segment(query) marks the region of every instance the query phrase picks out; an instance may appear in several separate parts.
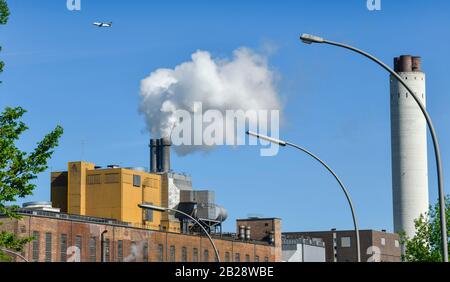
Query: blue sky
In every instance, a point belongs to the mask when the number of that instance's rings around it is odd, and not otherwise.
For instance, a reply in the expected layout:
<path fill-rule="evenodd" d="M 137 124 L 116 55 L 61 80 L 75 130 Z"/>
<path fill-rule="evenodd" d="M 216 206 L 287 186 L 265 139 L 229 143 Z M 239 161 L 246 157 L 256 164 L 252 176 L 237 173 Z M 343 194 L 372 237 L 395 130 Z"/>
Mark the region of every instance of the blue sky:
<path fill-rule="evenodd" d="M 389 98 L 388 75 L 376 65 L 357 55 L 335 47 L 301 44 L 297 37 L 304 31 L 358 46 L 391 63 L 393 57 L 404 53 L 423 56 L 423 67 L 427 74 L 427 106 L 436 126 L 442 148 L 444 171 L 448 171 L 449 155 L 450 87 L 448 76 L 450 41 L 450 3 L 446 1 L 382 1 L 382 11 L 367 11 L 365 0 L 339 1 L 201 1 L 118 1 L 82 0 L 82 11 L 67 11 L 65 0 L 39 1 L 9 1 L 11 15 L 9 24 L 0 28 L 2 51 L 0 56 L 6 63 L 6 70 L 1 76 L 0 107 L 21 105 L 28 110 L 25 119 L 30 128 L 23 136 L 19 146 L 27 151 L 57 124 L 64 126 L 65 133 L 50 163 L 50 169 L 39 176 L 35 194 L 21 201 L 49 199 L 50 170 L 65 169 L 67 162 L 83 159 L 101 165 L 116 163 L 126 166 L 148 166 L 148 135 L 143 117 L 138 113 L 140 80 L 157 68 L 166 67 L 170 68 L 190 59 L 190 55 L 197 50 L 206 50 L 219 57 L 229 57 L 236 48 L 245 46 L 261 52 L 270 45 L 275 51 L 269 57 L 269 65 L 280 74 L 278 89 L 284 103 L 285 122 L 280 132 L 283 138 L 307 147 L 332 166 L 349 188 L 362 228 L 392 230 Z M 334 180 L 323 168 L 305 155 L 290 149 L 283 150 L 275 157 L 261 158 L 258 147 L 243 146 L 238 148 L 220 147 L 207 154 L 198 153 L 184 157 L 173 156 L 173 169 L 192 174 L 195 188 L 216 190 L 216 202 L 228 208 L 230 217 L 224 227 L 230 231 L 234 230 L 235 220 L 253 213 L 282 218 L 284 231 L 343 229 L 352 229 L 351 215 L 344 197 Z M 437 201 L 437 191 L 433 151 L 429 141 L 429 166 L 430 200 Z M 91 23 L 98 20 L 114 21 L 112 29 L 97 29 Z M 444 184 L 450 185 L 448 176 Z"/>

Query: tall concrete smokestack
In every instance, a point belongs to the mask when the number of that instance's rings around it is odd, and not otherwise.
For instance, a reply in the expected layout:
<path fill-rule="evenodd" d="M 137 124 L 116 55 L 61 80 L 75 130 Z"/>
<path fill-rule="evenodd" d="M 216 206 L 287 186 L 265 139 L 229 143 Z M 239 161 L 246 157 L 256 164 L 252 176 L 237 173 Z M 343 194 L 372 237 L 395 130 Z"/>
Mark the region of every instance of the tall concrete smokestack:
<path fill-rule="evenodd" d="M 169 137 L 165 137 L 160 139 L 161 145 L 160 149 L 161 155 L 161 168 L 160 172 L 169 172 L 170 170 L 170 152 L 171 142 Z"/>
<path fill-rule="evenodd" d="M 152 139 L 151 138 L 149 148 L 150 146 L 150 172 L 154 172 L 153 173 L 158 171 L 158 161 L 157 152 L 158 148 L 157 145 L 157 141 L 156 139 Z"/>
<path fill-rule="evenodd" d="M 428 196 L 427 137 L 427 131 L 426 122 L 424 117 L 413 97 L 408 92 L 392 75 L 390 78 L 390 86 L 391 132 L 392 172 L 393 208 L 394 228 L 394 232 L 405 232 L 407 236 L 412 237 L 415 235 L 415 231 L 414 220 L 418 218 L 421 214 L 427 212 L 429 203 Z M 394 69 L 407 83 L 421 100 L 424 105 L 426 104 L 425 75 L 421 69 L 421 58 L 404 55 L 394 59 Z"/>

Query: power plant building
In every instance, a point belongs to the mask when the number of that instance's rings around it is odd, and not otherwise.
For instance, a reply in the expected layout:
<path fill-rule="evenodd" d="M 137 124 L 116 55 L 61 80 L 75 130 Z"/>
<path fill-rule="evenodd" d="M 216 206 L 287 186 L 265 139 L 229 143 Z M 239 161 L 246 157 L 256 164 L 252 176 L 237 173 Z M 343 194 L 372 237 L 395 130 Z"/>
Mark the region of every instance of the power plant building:
<path fill-rule="evenodd" d="M 68 162 L 67 171 L 51 172 L 51 202 L 35 202 L 25 204 L 19 211 L 22 219 L 9 219 L 0 214 L 0 229 L 15 233 L 19 236 L 35 237 L 22 254 L 31 261 L 215 261 L 215 253 L 208 239 L 196 222 L 177 213 L 169 213 L 142 209 L 137 205 L 144 204 L 177 209 L 194 217 L 213 237 L 222 261 L 238 262 L 281 261 L 281 220 L 277 218 L 251 219 L 237 220 L 237 233 L 223 233 L 221 223 L 227 219 L 227 210 L 215 203 L 215 192 L 208 190 L 194 190 L 190 176 L 172 171 L 170 167 L 170 141 L 166 138 L 150 140 L 150 172 L 143 168 L 121 167 L 117 165 L 110 165 L 103 167 L 85 161 Z"/>
<path fill-rule="evenodd" d="M 187 232 L 189 228 L 195 228 L 190 220 L 178 214 L 144 211 L 138 207 L 139 203 L 178 209 L 196 217 L 210 230 L 221 229 L 221 224 L 227 217 L 227 211 L 215 203 L 215 195 L 213 191 L 205 190 L 194 190 L 192 186 L 192 180 L 190 176 L 173 172 L 170 168 L 170 141 L 166 138 L 150 140 L 150 157 L 151 169 L 149 173 L 144 168 L 125 168 L 115 165 L 109 165 L 104 168 L 91 163 L 83 162 L 69 162 L 67 171 L 52 172 L 51 189 L 51 200 L 55 208 L 59 208 L 64 213 L 109 218 L 156 230 L 160 230 L 172 232 Z"/>

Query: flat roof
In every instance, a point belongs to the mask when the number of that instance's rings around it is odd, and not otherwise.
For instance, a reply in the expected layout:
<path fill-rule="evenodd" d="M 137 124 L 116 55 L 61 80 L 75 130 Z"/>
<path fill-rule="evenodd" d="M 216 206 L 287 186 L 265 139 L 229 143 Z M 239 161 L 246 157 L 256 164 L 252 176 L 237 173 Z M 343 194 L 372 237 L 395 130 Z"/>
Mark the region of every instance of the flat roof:
<path fill-rule="evenodd" d="M 314 233 L 327 233 L 338 232 L 336 233 L 343 232 L 354 232 L 356 231 L 353 229 L 348 230 L 348 229 L 345 230 L 337 230 L 313 231 L 286 231 L 281 233 L 284 234 L 295 234 Z M 371 229 L 361 229 L 363 230 L 359 230 L 359 232 L 375 232 L 391 234 L 397 234 L 397 233 L 386 231 Z"/>
<path fill-rule="evenodd" d="M 255 218 L 249 217 L 251 218 L 240 219 L 236 219 L 236 221 L 249 221 L 264 220 L 272 220 L 276 219 L 281 220 L 281 218 L 273 217 L 263 217 L 265 218 L 253 217 Z"/>

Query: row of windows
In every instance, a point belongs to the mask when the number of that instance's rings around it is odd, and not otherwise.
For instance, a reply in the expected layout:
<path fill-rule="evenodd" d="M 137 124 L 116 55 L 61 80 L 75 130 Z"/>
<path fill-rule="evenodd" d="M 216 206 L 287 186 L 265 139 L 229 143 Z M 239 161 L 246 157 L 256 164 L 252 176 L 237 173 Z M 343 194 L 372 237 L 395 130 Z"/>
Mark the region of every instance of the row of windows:
<path fill-rule="evenodd" d="M 61 262 L 66 262 L 68 259 L 67 255 L 68 251 L 68 245 L 67 234 L 60 234 L 60 243 L 59 247 L 60 259 Z M 75 249 L 73 249 L 73 255 L 70 251 L 71 257 L 71 261 L 79 261 L 82 256 L 83 251 L 82 238 L 79 234 L 75 238 Z M 39 232 L 35 231 L 33 233 L 32 254 L 32 260 L 36 262 L 39 261 L 39 251 L 40 236 Z M 52 262 L 52 233 L 47 232 L 45 235 L 45 262 Z M 89 238 L 89 244 L 88 248 L 89 254 L 89 261 L 95 262 L 97 257 L 97 238 L 93 236 Z M 123 244 L 123 240 L 117 240 L 117 261 L 122 262 L 124 259 Z M 110 240 L 105 238 L 104 247 L 104 257 L 106 262 L 110 262 Z M 169 246 L 169 253 L 168 262 L 176 262 L 176 249 L 174 245 Z M 181 249 L 181 262 L 188 262 L 188 248 L 183 246 Z M 144 263 L 148 261 L 148 244 L 146 241 L 142 246 L 143 259 Z M 158 260 L 163 263 L 164 260 L 164 246 L 160 243 L 158 246 Z M 199 261 L 199 252 L 198 248 L 192 248 L 192 261 L 197 262 Z M 207 262 L 210 261 L 210 254 L 208 249 L 203 250 L 203 261 Z M 241 253 L 234 253 L 234 262 L 241 262 Z M 225 252 L 225 262 L 230 262 L 231 260 L 230 252 Z M 245 257 L 245 262 L 250 262 L 250 255 L 246 254 Z M 135 242 L 132 242 L 132 249 L 137 247 Z M 255 256 L 254 261 L 259 262 L 259 256 Z M 264 259 L 265 263 L 269 261 L 267 255 Z M 217 260 L 214 252 L 211 256 L 216 260 Z"/>
<path fill-rule="evenodd" d="M 141 187 L 142 185 L 148 187 L 155 187 L 156 185 L 156 180 L 148 178 L 145 178 L 144 182 L 142 182 L 141 177 L 140 175 L 136 175 L 124 174 L 124 182 L 126 183 L 133 184 L 134 187 Z M 116 173 L 111 173 L 109 174 L 105 174 L 103 175 L 104 181 L 105 184 L 118 183 L 120 182 L 120 174 Z M 86 181 L 88 185 L 92 185 L 101 184 L 102 182 L 102 174 L 89 174 L 91 175 L 87 175 L 87 177 Z M 131 183 L 131 179 L 132 177 L 132 181 Z"/>
<path fill-rule="evenodd" d="M 34 239 L 32 243 L 32 261 L 36 262 L 39 261 L 40 245 L 40 236 L 39 232 L 35 231 L 33 233 L 33 237 Z M 52 233 L 47 232 L 46 234 L 45 232 L 45 261 L 47 262 L 51 262 L 52 260 Z M 64 262 L 67 261 L 67 235 L 65 234 L 61 234 L 60 241 L 60 260 Z"/>
<path fill-rule="evenodd" d="M 345 248 L 350 247 L 351 247 L 351 237 L 341 237 L 341 247 Z M 385 238 L 381 238 L 380 240 L 380 244 L 383 246 L 387 245 L 386 244 L 386 240 Z M 399 248 L 400 245 L 398 240 L 394 240 L 394 244 L 396 248 Z M 336 238 L 333 239 L 336 240 Z"/>
<path fill-rule="evenodd" d="M 60 261 L 63 262 L 67 261 L 68 246 L 67 241 L 67 234 L 60 234 L 60 243 L 59 247 Z M 32 243 L 32 260 L 36 262 L 39 261 L 39 256 L 40 248 L 39 250 L 40 242 L 40 233 L 34 230 L 33 235 L 34 239 Z M 52 233 L 48 232 L 45 235 L 45 262 L 52 262 Z M 73 255 L 75 256 L 70 258 L 74 260 L 81 257 L 82 251 L 82 237 L 78 235 L 75 238 L 75 247 Z M 91 237 L 89 241 L 89 253 L 90 261 L 96 262 L 96 237 Z"/>
<path fill-rule="evenodd" d="M 88 185 L 102 184 L 102 175 L 100 174 L 89 174 L 91 175 L 87 175 L 87 179 L 86 181 Z M 120 175 L 117 173 L 112 173 L 110 174 L 104 174 L 104 183 L 108 184 L 111 183 L 119 183 L 120 181 Z"/>
<path fill-rule="evenodd" d="M 176 250 L 174 245 L 169 246 L 169 255 L 168 262 L 175 262 L 176 254 Z M 186 247 L 181 247 L 181 262 L 188 262 L 188 251 Z M 192 262 L 199 262 L 199 253 L 197 248 L 192 248 Z M 158 248 L 159 252 L 159 260 L 160 262 L 164 261 L 164 252 L 163 254 L 164 247 L 161 243 Z M 210 254 L 208 249 L 205 249 L 203 253 L 203 262 L 210 262 Z M 241 253 L 234 253 L 234 262 L 241 262 Z M 230 262 L 230 252 L 225 252 L 225 262 Z M 250 255 L 246 253 L 245 258 L 245 262 L 250 262 Z M 259 263 L 259 256 L 256 255 L 254 261 Z M 265 263 L 269 261 L 267 255 L 264 259 Z M 217 258 L 214 252 L 214 260 L 217 261 Z"/>

